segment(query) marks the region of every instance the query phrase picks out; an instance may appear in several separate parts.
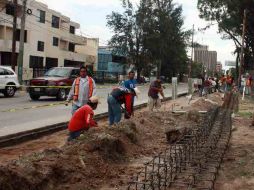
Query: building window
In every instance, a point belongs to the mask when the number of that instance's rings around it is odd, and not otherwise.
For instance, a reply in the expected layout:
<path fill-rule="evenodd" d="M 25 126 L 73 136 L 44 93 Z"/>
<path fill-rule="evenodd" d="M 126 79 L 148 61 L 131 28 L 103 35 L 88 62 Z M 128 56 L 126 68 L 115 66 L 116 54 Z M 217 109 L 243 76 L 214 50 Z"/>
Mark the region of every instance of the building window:
<path fill-rule="evenodd" d="M 39 11 L 39 22 L 41 23 L 45 23 L 46 12 L 41 10 L 37 10 Z"/>
<path fill-rule="evenodd" d="M 69 60 L 65 59 L 64 62 L 64 67 L 79 67 L 85 64 L 83 63 L 85 62 L 77 61 Z"/>
<path fill-rule="evenodd" d="M 53 67 L 58 67 L 58 58 L 52 58 L 46 57 L 46 66 L 45 64 L 46 69 L 49 69 Z"/>
<path fill-rule="evenodd" d="M 71 34 L 75 34 L 75 27 L 74 26 L 70 26 L 70 32 Z"/>
<path fill-rule="evenodd" d="M 71 43 L 69 43 L 69 47 L 68 50 L 72 52 L 75 52 L 75 44 Z"/>
<path fill-rule="evenodd" d="M 37 51 L 38 49 L 38 51 L 42 51 L 43 53 L 44 49 L 44 42 L 40 41 L 38 41 Z"/>
<path fill-rule="evenodd" d="M 55 28 L 59 28 L 60 18 L 56 16 L 52 15 L 52 27 Z"/>
<path fill-rule="evenodd" d="M 111 62 L 112 62 L 112 56 L 109 54 L 99 54 L 98 57 L 98 70 L 100 70 L 104 71 L 108 70 L 108 63 Z"/>
<path fill-rule="evenodd" d="M 30 56 L 29 65 L 30 68 L 43 68 L 43 57 L 35 56 Z"/>
<path fill-rule="evenodd" d="M 53 46 L 58 46 L 59 44 L 59 38 L 55 37 L 53 37 Z"/>
<path fill-rule="evenodd" d="M 20 41 L 20 31 L 21 33 L 20 29 L 17 29 L 16 32 L 16 41 Z M 25 30 L 24 37 L 24 41 L 26 44 L 27 40 L 27 30 Z"/>
<path fill-rule="evenodd" d="M 14 15 L 14 8 L 15 10 L 14 5 L 10 4 L 6 4 L 6 14 L 10 15 Z"/>

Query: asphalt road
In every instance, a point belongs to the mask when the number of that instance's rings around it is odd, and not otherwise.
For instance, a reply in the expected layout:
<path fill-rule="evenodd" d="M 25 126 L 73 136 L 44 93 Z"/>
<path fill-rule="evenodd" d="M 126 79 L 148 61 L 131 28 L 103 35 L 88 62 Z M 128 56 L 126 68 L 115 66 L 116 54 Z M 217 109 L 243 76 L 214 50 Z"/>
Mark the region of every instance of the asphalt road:
<path fill-rule="evenodd" d="M 71 114 L 71 104 L 67 107 L 59 102 L 54 98 L 47 97 L 43 97 L 38 101 L 32 101 L 27 93 L 23 92 L 17 92 L 14 98 L 6 98 L 0 93 L 0 136 L 2 136 L 28 130 L 42 127 L 58 123 L 69 121 Z M 97 93 L 100 98 L 100 103 L 95 113 L 102 113 L 107 111 L 107 104 L 106 99 L 108 95 L 112 89 L 112 87 L 108 86 L 97 89 Z M 139 87 L 141 93 L 138 98 L 135 102 L 135 105 L 148 102 L 147 92 L 148 90 L 148 85 L 144 85 Z M 170 97 L 172 93 L 171 85 L 167 84 L 164 92 L 166 97 Z M 179 84 L 178 89 L 178 93 L 187 92 L 187 84 Z"/>

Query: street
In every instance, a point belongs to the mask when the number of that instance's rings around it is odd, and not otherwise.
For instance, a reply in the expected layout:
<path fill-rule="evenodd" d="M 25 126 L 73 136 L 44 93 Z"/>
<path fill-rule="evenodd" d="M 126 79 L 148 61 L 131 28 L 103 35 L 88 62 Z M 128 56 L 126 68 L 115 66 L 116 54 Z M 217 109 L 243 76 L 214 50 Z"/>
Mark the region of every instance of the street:
<path fill-rule="evenodd" d="M 71 104 L 67 107 L 60 102 L 56 101 L 56 98 L 47 97 L 43 97 L 38 101 L 32 101 L 27 93 L 23 92 L 17 92 L 14 98 L 4 98 L 1 94 L 0 97 L 0 136 L 4 136 L 10 134 L 42 127 L 58 123 L 65 122 L 69 121 L 71 114 Z M 100 103 L 97 110 L 94 112 L 97 114 L 107 112 L 107 104 L 106 99 L 112 88 L 112 86 L 103 86 L 97 90 L 97 94 L 100 99 Z M 148 85 L 144 85 L 139 87 L 141 93 L 138 98 L 135 102 L 135 105 L 148 102 L 147 92 L 148 90 Z M 171 85 L 167 84 L 164 92 L 166 97 L 170 97 L 172 93 Z M 187 91 L 187 84 L 180 84 L 178 89 L 178 93 L 185 92 Z"/>

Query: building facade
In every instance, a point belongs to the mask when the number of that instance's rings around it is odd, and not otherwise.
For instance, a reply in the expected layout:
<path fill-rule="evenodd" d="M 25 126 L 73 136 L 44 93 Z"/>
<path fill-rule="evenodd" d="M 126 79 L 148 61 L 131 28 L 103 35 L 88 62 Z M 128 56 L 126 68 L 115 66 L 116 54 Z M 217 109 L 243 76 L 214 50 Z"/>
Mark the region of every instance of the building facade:
<path fill-rule="evenodd" d="M 210 51 L 208 50 L 208 46 L 199 46 L 201 47 L 194 48 L 194 61 L 200 64 L 202 64 L 203 68 L 204 71 L 207 72 L 213 73 L 216 72 L 217 58 L 217 52 L 215 51 Z"/>
<path fill-rule="evenodd" d="M 217 74 L 218 73 L 222 73 L 222 63 L 221 62 L 217 62 L 216 69 Z"/>
<path fill-rule="evenodd" d="M 96 62 L 97 53 L 86 54 L 87 50 L 87 46 L 89 39 L 78 35 L 76 35 L 76 30 L 80 28 L 79 24 L 70 20 L 71 19 L 54 10 L 48 8 L 48 6 L 42 3 L 32 0 L 27 0 L 27 10 L 25 30 L 25 40 L 24 51 L 23 66 L 24 70 L 33 72 L 36 69 L 48 69 L 52 67 L 71 66 L 78 67 L 87 63 L 91 64 L 95 64 Z M 0 1 L 0 55 L 0 65 L 11 65 L 11 51 L 13 27 L 12 21 L 13 19 L 13 7 L 12 3 L 6 0 L 7 1 Z M 20 0 L 18 2 L 19 5 L 17 11 L 18 18 L 17 19 L 17 30 L 16 35 L 17 37 L 16 50 L 17 55 L 19 51 L 19 45 L 21 22 L 21 11 L 22 1 Z M 31 74 L 29 75 L 24 75 L 23 81 L 31 78 Z M 84 47 L 83 49 L 79 47 Z"/>
<path fill-rule="evenodd" d="M 97 71 L 111 72 L 116 73 L 124 73 L 126 70 L 126 57 L 118 55 L 116 55 L 112 53 L 112 49 L 106 46 L 100 46 L 98 50 L 98 60 Z"/>

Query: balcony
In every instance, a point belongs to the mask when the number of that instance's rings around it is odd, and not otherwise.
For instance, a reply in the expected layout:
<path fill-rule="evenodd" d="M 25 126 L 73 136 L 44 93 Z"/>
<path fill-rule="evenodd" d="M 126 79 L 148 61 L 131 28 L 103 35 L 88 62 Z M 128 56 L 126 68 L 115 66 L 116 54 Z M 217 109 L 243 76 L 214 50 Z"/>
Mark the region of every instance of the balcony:
<path fill-rule="evenodd" d="M 86 45 L 87 43 L 87 42 L 86 38 L 76 35 L 71 34 L 67 37 L 64 36 L 59 39 L 62 41 L 70 42 L 76 45 Z"/>

